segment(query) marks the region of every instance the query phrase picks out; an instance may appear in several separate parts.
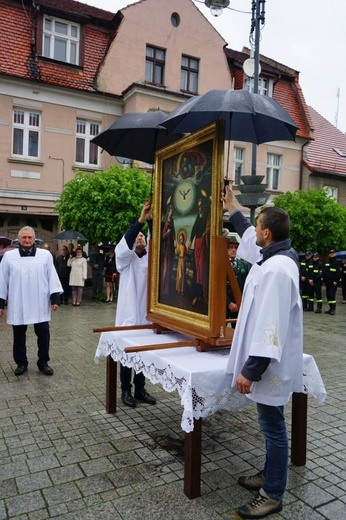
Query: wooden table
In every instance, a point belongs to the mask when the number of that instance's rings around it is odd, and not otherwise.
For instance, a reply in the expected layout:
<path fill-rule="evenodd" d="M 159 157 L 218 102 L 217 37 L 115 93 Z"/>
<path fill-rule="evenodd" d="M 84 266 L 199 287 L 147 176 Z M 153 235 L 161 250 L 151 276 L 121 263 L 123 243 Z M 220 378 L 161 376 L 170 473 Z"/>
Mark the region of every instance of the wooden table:
<path fill-rule="evenodd" d="M 181 425 L 185 435 L 184 493 L 191 499 L 201 495 L 202 419 L 211 415 L 220 409 L 235 410 L 250 404 L 249 399 L 230 389 L 231 374 L 225 372 L 228 355 L 228 351 L 199 352 L 193 347 L 185 347 L 173 349 L 157 350 L 126 354 L 124 350 L 128 347 L 187 340 L 192 339 L 178 333 L 170 333 L 157 335 L 151 330 L 106 332 L 101 334 L 95 357 L 96 361 L 102 357 L 107 357 L 106 388 L 106 412 L 116 413 L 117 379 L 117 362 L 140 371 L 155 384 L 160 383 L 167 392 L 177 390 L 182 399 L 183 413 Z M 326 393 L 318 368 L 312 356 L 304 355 L 304 384 L 301 393 L 293 393 L 292 400 L 291 460 L 296 466 L 306 465 L 307 422 L 307 394 L 313 395 L 320 404 L 325 399 Z"/>

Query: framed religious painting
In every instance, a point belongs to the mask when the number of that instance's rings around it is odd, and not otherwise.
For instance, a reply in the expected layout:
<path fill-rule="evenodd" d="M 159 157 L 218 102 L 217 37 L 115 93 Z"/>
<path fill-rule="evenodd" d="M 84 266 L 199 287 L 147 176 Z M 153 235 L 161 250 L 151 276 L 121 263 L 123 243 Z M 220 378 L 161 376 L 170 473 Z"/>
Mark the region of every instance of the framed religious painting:
<path fill-rule="evenodd" d="M 227 258 L 226 240 L 221 237 L 222 221 L 221 191 L 223 187 L 223 153 L 224 147 L 223 126 L 219 121 L 187 136 L 157 152 L 155 165 L 153 233 L 150 251 L 148 305 L 148 320 L 164 327 L 189 334 L 209 344 L 221 344 L 226 335 L 225 327 L 226 303 L 226 277 L 222 273 L 223 265 Z"/>

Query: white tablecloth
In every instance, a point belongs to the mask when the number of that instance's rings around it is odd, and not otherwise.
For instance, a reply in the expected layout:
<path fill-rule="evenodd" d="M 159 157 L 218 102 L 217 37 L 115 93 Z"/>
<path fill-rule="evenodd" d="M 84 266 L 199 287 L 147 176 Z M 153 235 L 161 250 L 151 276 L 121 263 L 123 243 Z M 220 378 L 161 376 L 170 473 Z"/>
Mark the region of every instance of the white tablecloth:
<path fill-rule="evenodd" d="M 191 338 L 182 334 L 173 332 L 156 335 L 152 330 L 142 330 L 105 332 L 101 334 L 95 357 L 97 363 L 101 357 L 111 356 L 113 360 L 132 368 L 137 372 L 142 372 L 154 384 L 160 383 L 166 391 L 171 392 L 177 390 L 181 398 L 183 413 L 181 424 L 182 430 L 188 433 L 193 430 L 193 420 L 207 417 L 220 409 L 229 410 L 234 410 L 253 403 L 244 395 L 230 389 L 232 375 L 225 372 L 229 351 L 225 350 L 199 352 L 193 347 L 181 347 L 126 354 L 124 348 L 134 346 L 168 343 Z M 321 404 L 327 395 L 320 373 L 313 357 L 304 353 L 304 375 L 302 392 L 313 396 Z"/>

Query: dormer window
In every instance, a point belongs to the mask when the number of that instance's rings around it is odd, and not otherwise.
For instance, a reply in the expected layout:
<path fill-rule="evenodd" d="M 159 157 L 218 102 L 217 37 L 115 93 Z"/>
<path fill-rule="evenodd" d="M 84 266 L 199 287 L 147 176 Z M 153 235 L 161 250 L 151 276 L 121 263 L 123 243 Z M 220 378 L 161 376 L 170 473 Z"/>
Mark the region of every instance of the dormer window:
<path fill-rule="evenodd" d="M 334 151 L 341 157 L 346 158 L 346 152 L 338 148 L 333 148 Z"/>
<path fill-rule="evenodd" d="M 43 23 L 43 56 L 56 60 L 76 65 L 80 64 L 79 63 L 80 31 L 80 25 L 60 19 L 48 16 L 44 16 Z"/>
<path fill-rule="evenodd" d="M 260 77 L 258 81 L 258 94 L 259 94 L 267 96 L 272 97 L 273 89 L 273 81 L 269 79 L 261 77 Z M 254 78 L 251 78 L 247 76 L 245 76 L 244 83 L 244 89 L 247 90 L 252 93 L 254 92 Z"/>

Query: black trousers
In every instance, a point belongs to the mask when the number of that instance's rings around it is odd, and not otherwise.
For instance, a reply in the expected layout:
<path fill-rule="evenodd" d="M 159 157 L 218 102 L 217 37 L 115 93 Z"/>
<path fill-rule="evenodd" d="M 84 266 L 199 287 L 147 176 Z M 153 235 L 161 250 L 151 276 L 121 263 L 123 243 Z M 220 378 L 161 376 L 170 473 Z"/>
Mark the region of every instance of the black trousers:
<path fill-rule="evenodd" d="M 37 366 L 40 367 L 49 362 L 49 353 L 50 333 L 49 322 L 42 322 L 40 323 L 34 324 L 34 330 L 37 337 L 38 357 Z M 28 364 L 26 349 L 26 337 L 27 325 L 13 325 L 13 357 L 16 364 L 27 366 Z"/>
<path fill-rule="evenodd" d="M 120 373 L 121 387 L 122 391 L 131 391 L 131 373 L 132 369 L 121 364 L 120 365 Z M 137 391 L 139 392 L 144 388 L 145 384 L 145 375 L 141 372 L 139 373 L 135 373 L 133 380 L 133 383 L 135 387 L 135 392 Z"/>
<path fill-rule="evenodd" d="M 337 286 L 332 284 L 327 283 L 326 286 L 326 297 L 329 304 L 335 304 L 336 302 L 336 296 Z"/>
<path fill-rule="evenodd" d="M 60 296 L 61 303 L 65 303 L 68 302 L 70 291 L 69 280 L 69 276 L 65 277 L 61 277 L 60 280 L 62 287 L 64 292 Z"/>

